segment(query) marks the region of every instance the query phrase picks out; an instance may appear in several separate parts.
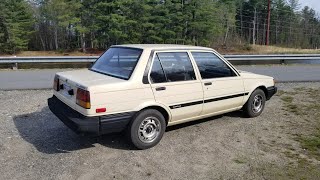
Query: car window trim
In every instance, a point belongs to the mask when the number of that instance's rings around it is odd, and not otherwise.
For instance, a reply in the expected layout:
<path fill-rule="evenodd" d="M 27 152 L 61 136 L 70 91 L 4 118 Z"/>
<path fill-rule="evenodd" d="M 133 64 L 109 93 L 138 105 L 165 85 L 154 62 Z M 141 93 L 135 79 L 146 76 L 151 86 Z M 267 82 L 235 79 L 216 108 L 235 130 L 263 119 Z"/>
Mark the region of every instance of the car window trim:
<path fill-rule="evenodd" d="M 162 66 L 161 62 L 158 56 L 157 57 L 157 53 L 152 52 L 153 54 L 152 53 L 152 58 L 150 62 L 151 55 L 149 58 L 147 66 L 148 66 L 150 67 L 146 67 L 148 68 L 148 72 L 146 68 L 145 72 L 146 73 L 147 71 L 147 76 L 146 76 L 148 83 L 143 83 L 146 84 L 155 84 L 166 83 L 167 81 L 167 77 Z M 161 68 L 162 71 L 166 81 L 158 83 L 153 83 L 150 76 L 151 76 L 152 69 L 153 67 L 154 61 L 156 57 L 159 59 L 159 61 Z M 144 77 L 142 78 L 145 78 L 145 74 Z"/>
<path fill-rule="evenodd" d="M 198 81 L 198 79 L 196 73 L 195 67 L 193 65 L 192 60 L 189 53 L 189 50 L 183 50 L 178 49 L 180 50 L 152 50 L 148 61 L 149 61 L 151 57 L 152 57 L 150 64 L 150 66 L 148 66 L 149 64 L 149 62 L 148 62 L 146 70 L 145 71 L 146 73 L 147 69 L 149 69 L 147 79 L 148 77 L 148 83 L 151 84 L 155 84 L 172 83 L 176 83 L 187 82 Z M 167 80 L 166 82 L 158 83 L 152 83 L 150 75 L 151 75 L 151 73 L 155 57 L 157 54 L 158 53 L 178 53 L 180 52 L 187 53 L 188 56 L 196 78 L 195 80 L 191 80 L 177 81 L 168 81 L 167 77 L 166 80 Z M 164 67 L 161 67 L 165 75 L 166 78 L 166 76 L 165 72 L 163 68 Z M 159 57 L 160 64 L 162 65 L 160 58 Z M 146 82 L 145 80 L 144 83 Z"/>
<path fill-rule="evenodd" d="M 203 80 L 213 79 L 226 78 L 230 78 L 239 77 L 240 75 L 231 64 L 226 61 L 223 57 L 216 52 L 215 51 L 199 50 L 190 50 L 190 53 L 197 66 L 198 70 L 200 74 L 200 77 L 201 75 L 200 70 L 197 64 L 196 60 L 192 54 L 193 52 L 198 53 L 196 52 L 201 53 L 211 53 L 218 57 L 218 59 L 222 61 L 225 65 L 231 69 L 231 70 L 236 76 L 220 77 L 216 77 L 212 78 L 204 79 L 201 77 L 202 81 Z"/>
<path fill-rule="evenodd" d="M 159 58 L 158 53 L 155 53 L 155 57 L 157 57 L 157 59 L 158 59 L 163 73 L 165 78 L 166 82 L 168 82 L 168 79 L 166 74 L 163 68 L 163 67 L 160 57 Z M 153 63 L 155 59 L 154 57 L 153 61 Z M 151 69 L 152 71 L 152 68 Z M 151 75 L 151 74 L 150 73 L 150 75 Z"/>
<path fill-rule="evenodd" d="M 221 60 L 226 64 L 227 64 L 228 68 L 229 66 L 237 76 L 240 76 L 239 72 L 235 69 L 231 63 L 226 60 L 223 56 L 214 51 L 210 51 L 214 53 L 212 54 L 214 54 Z"/>

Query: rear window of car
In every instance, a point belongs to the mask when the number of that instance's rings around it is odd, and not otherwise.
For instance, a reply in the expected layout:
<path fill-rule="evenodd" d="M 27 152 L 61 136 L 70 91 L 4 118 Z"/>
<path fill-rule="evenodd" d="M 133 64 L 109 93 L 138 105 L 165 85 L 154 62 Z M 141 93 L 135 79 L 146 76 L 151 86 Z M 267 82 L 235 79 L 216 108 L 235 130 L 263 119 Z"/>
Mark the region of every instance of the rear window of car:
<path fill-rule="evenodd" d="M 90 70 L 100 73 L 101 73 L 115 77 L 128 80 L 130 77 L 138 61 L 143 50 L 139 49 L 127 48 L 110 48 L 96 61 Z"/>

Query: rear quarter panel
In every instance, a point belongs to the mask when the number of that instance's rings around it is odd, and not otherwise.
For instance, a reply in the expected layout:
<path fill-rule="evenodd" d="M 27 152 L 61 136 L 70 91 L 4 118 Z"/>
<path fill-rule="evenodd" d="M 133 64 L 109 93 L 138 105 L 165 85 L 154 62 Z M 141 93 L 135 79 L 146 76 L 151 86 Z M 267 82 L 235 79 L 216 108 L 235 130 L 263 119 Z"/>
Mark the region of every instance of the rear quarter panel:
<path fill-rule="evenodd" d="M 91 103 L 91 109 L 88 110 L 87 113 L 88 116 L 103 115 L 120 113 L 127 112 L 138 111 L 137 107 L 142 104 L 146 102 L 154 102 L 154 97 L 150 85 L 143 85 L 139 86 L 131 85 L 127 85 L 123 84 L 117 88 L 113 89 L 109 85 L 104 88 L 100 87 L 98 92 L 93 91 L 90 95 Z M 96 113 L 96 108 L 106 108 L 106 113 Z"/>

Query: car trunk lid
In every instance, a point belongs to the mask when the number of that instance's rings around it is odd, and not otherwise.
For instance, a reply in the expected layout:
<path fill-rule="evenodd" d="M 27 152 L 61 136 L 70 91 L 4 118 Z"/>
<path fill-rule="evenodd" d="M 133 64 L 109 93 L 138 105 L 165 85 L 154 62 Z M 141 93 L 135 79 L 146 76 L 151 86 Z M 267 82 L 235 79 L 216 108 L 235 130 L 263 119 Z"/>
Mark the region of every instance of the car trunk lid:
<path fill-rule="evenodd" d="M 60 72 L 56 74 L 56 78 L 58 78 L 58 87 L 59 85 L 58 91 L 54 92 L 56 96 L 66 104 L 76 110 L 77 108 L 77 93 L 79 88 L 85 90 L 89 91 L 89 93 L 95 93 L 89 88 L 101 85 L 103 85 L 114 84 L 126 81 L 126 80 L 121 79 L 103 74 L 98 73 L 87 69 L 86 69 L 81 70 L 69 71 L 64 72 Z"/>

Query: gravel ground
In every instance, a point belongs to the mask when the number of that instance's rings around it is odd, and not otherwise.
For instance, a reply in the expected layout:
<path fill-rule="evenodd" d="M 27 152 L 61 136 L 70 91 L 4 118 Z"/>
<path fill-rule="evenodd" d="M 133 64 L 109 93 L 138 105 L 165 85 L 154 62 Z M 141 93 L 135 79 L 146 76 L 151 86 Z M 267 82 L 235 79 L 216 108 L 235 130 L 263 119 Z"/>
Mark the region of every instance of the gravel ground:
<path fill-rule="evenodd" d="M 162 140 L 156 147 L 146 150 L 134 150 L 132 146 L 128 145 L 122 134 L 116 134 L 106 135 L 99 138 L 82 137 L 75 134 L 57 119 L 48 109 L 46 100 L 53 94 L 50 90 L 27 90 L 23 91 L 0 91 L 1 106 L 0 111 L 0 179 L 131 179 L 267 179 L 275 177 L 273 169 L 279 169 L 286 166 L 289 160 L 282 151 L 285 144 L 295 147 L 299 146 L 284 129 L 289 119 L 284 115 L 280 98 L 275 95 L 267 104 L 265 110 L 261 116 L 251 119 L 243 118 L 239 112 L 230 113 L 222 116 L 214 117 L 169 128 Z M 305 87 L 320 88 L 320 83 L 284 83 L 277 86 L 282 90 L 291 90 L 297 87 Z"/>

